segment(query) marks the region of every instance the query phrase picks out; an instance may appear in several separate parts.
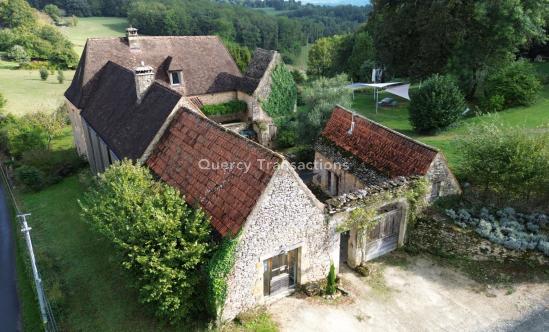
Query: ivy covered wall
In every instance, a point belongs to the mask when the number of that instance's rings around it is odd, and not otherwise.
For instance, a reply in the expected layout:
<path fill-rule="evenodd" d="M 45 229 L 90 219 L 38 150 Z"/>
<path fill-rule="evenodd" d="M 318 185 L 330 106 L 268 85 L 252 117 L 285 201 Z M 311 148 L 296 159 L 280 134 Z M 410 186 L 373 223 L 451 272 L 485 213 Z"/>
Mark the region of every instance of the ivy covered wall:
<path fill-rule="evenodd" d="M 271 77 L 272 81 L 271 86 L 271 92 L 269 96 L 262 104 L 262 108 L 270 117 L 275 118 L 288 115 L 294 111 L 297 99 L 297 88 L 292 75 L 285 65 L 281 63 L 273 70 Z"/>

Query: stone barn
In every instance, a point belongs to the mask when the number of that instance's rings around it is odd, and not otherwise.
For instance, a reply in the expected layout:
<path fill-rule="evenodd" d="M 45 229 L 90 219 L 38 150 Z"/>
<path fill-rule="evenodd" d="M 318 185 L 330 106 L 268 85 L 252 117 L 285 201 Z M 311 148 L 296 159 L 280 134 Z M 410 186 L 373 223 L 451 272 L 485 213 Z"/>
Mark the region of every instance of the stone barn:
<path fill-rule="evenodd" d="M 414 208 L 408 198 L 411 191 L 421 192 L 425 201 L 430 203 L 442 196 L 461 193 L 458 182 L 451 172 L 442 153 L 433 148 L 341 107 L 336 106 L 315 147 L 315 162 L 316 168 L 313 183 L 331 197 L 327 202 L 327 212 L 335 224 L 345 223 L 350 217 L 354 209 L 375 210 L 375 224 L 369 230 L 362 230 L 355 225 L 347 226 L 347 229 L 341 229 L 341 262 L 345 261 L 352 267 L 391 251 L 403 244 L 408 217 Z M 424 187 L 420 191 L 419 182 Z M 355 218 L 360 215 L 355 213 Z"/>

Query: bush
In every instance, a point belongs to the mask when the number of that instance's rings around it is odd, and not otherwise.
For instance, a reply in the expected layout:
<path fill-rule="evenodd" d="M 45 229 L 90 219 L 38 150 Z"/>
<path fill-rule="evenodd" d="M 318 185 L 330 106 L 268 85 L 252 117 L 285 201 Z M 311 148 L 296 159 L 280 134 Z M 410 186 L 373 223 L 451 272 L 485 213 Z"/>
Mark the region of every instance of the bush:
<path fill-rule="evenodd" d="M 41 80 L 46 81 L 49 75 L 49 73 L 47 69 L 48 68 L 42 67 L 41 67 L 39 71 L 40 76 Z"/>
<path fill-rule="evenodd" d="M 247 112 L 247 104 L 243 101 L 236 100 L 221 104 L 209 105 L 204 105 L 202 109 L 203 112 L 206 116 L 225 115 L 243 112 Z"/>
<path fill-rule="evenodd" d="M 246 70 L 252 57 L 251 51 L 248 47 L 239 45 L 239 44 L 232 42 L 226 41 L 224 42 L 230 54 L 235 61 L 240 70 L 243 72 Z"/>
<path fill-rule="evenodd" d="M 496 95 L 493 95 L 488 98 L 486 98 L 482 101 L 481 106 L 483 112 L 493 113 L 498 112 L 504 110 L 505 106 L 505 99 L 503 96 L 495 94 Z"/>
<path fill-rule="evenodd" d="M 482 190 L 486 197 L 494 197 L 499 200 L 508 201 L 516 200 L 522 203 L 541 201 L 549 197 L 549 138 L 547 134 L 529 135 L 523 128 L 507 128 L 495 123 L 470 127 L 468 135 L 458 143 L 463 155 L 459 170 L 464 179 L 471 182 L 474 188 Z"/>
<path fill-rule="evenodd" d="M 412 91 L 411 96 L 411 101 L 409 107 L 411 123 L 415 131 L 423 133 L 445 128 L 458 120 L 465 109 L 465 103 L 464 98 L 455 81 L 448 76 L 434 75 L 425 81 L 419 89 Z"/>
<path fill-rule="evenodd" d="M 37 149 L 46 149 L 48 144 L 48 139 L 47 135 L 41 127 L 35 122 L 30 120 L 27 116 L 19 118 L 10 114 L 0 121 L 0 139 L 3 150 L 13 157 L 19 158 L 26 151 Z"/>
<path fill-rule="evenodd" d="M 205 308 L 202 271 L 211 249 L 210 222 L 202 210 L 191 208 L 177 190 L 162 182 L 155 181 L 147 168 L 134 165 L 127 160 L 112 166 L 102 173 L 80 203 L 85 218 L 93 229 L 113 243 L 121 259 L 121 266 L 130 273 L 133 285 L 138 289 L 140 302 L 152 305 L 157 316 L 172 322 L 191 319 Z"/>
<path fill-rule="evenodd" d="M 43 11 L 57 24 L 59 24 L 61 15 L 61 11 L 60 10 L 56 5 L 52 4 L 46 4 L 48 5 L 44 6 Z"/>
<path fill-rule="evenodd" d="M 291 147 L 296 145 L 298 137 L 297 128 L 297 123 L 293 117 L 279 117 L 276 122 L 277 127 L 276 144 L 278 148 L 286 148 Z"/>
<path fill-rule="evenodd" d="M 57 79 L 60 84 L 63 84 L 64 82 L 64 75 L 63 71 L 59 69 L 57 72 Z"/>
<path fill-rule="evenodd" d="M 7 103 L 7 101 L 5 97 L 0 93 L 0 112 L 2 112 L 3 111 L 5 106 Z"/>
<path fill-rule="evenodd" d="M 335 267 L 333 263 L 331 263 L 329 273 L 327 277 L 327 282 L 326 289 L 325 291 L 327 295 L 333 295 L 335 294 L 337 290 L 336 281 Z"/>
<path fill-rule="evenodd" d="M 512 62 L 504 66 L 497 67 L 495 70 L 489 73 L 485 81 L 484 88 L 485 99 L 491 100 L 494 96 L 503 96 L 505 108 L 524 105 L 529 105 L 533 103 L 541 89 L 541 85 L 532 66 L 525 61 L 520 60 Z"/>
<path fill-rule="evenodd" d="M 21 183 L 27 187 L 33 190 L 37 191 L 43 188 L 46 182 L 44 173 L 37 168 L 33 166 L 24 165 L 19 167 L 15 170 L 16 179 Z"/>
<path fill-rule="evenodd" d="M 303 84 L 306 80 L 305 72 L 304 74 L 301 70 L 295 69 L 294 68 L 291 72 L 293 78 L 295 83 L 298 84 Z"/>
<path fill-rule="evenodd" d="M 13 45 L 9 50 L 6 55 L 7 59 L 12 60 L 20 64 L 25 64 L 31 61 L 30 57 L 22 46 L 18 45 Z"/>

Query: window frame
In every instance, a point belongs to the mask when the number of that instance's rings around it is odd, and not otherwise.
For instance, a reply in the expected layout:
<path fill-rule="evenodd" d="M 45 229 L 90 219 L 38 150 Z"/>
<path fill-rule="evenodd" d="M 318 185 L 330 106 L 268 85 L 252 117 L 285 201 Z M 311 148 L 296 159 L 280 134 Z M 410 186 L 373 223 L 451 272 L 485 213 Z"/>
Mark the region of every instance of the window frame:
<path fill-rule="evenodd" d="M 173 86 L 178 86 L 182 84 L 182 75 L 181 71 L 171 71 L 169 72 L 170 84 Z M 177 77 L 178 82 L 176 84 L 174 81 L 174 75 L 178 76 Z"/>

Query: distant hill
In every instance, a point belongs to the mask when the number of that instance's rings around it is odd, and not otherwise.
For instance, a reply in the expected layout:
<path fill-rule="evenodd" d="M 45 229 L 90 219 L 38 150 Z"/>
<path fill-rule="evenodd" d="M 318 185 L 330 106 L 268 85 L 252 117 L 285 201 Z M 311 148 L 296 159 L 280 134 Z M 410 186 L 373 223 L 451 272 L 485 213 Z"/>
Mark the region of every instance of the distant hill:
<path fill-rule="evenodd" d="M 331 6 L 340 5 L 350 5 L 361 6 L 365 6 L 370 4 L 370 0 L 302 0 L 303 3 L 309 3 L 321 5 L 327 5 Z"/>

